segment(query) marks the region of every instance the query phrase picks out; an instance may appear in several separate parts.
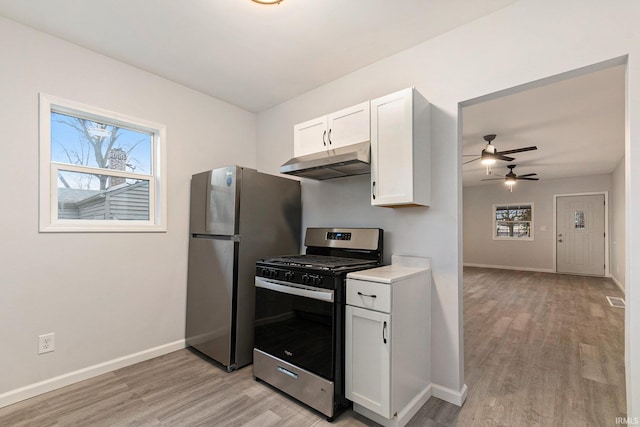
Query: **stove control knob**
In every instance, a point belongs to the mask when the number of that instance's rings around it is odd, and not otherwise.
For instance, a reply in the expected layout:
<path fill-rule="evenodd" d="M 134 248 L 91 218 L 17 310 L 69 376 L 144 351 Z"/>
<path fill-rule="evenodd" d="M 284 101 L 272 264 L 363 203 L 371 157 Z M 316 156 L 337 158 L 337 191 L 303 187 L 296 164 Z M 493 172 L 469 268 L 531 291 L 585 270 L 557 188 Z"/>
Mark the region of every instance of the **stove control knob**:
<path fill-rule="evenodd" d="M 302 283 L 304 284 L 308 284 L 310 281 L 310 276 L 306 274 L 305 273 L 302 277 Z"/>
<path fill-rule="evenodd" d="M 260 272 L 260 275 L 263 277 L 269 277 L 269 270 L 265 268 L 262 268 Z"/>
<path fill-rule="evenodd" d="M 322 283 L 322 277 L 320 276 L 316 276 L 315 279 L 315 284 L 317 285 L 321 285 Z"/>
<path fill-rule="evenodd" d="M 279 276 L 279 272 L 276 270 L 272 270 L 270 273 L 270 277 L 273 278 L 277 278 Z"/>
<path fill-rule="evenodd" d="M 294 277 L 294 273 L 289 271 L 288 271 L 284 273 L 284 277 L 286 281 L 287 280 L 292 281 Z"/>

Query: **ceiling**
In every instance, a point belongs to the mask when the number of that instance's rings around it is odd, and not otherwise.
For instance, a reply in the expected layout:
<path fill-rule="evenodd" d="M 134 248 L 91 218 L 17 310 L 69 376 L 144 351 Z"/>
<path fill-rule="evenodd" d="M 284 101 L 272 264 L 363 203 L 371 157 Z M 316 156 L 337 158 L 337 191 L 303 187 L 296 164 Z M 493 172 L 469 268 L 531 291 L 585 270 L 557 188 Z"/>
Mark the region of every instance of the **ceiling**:
<path fill-rule="evenodd" d="M 507 164 L 516 164 L 514 171 L 517 175 L 537 173 L 540 181 L 560 178 L 612 173 L 623 157 L 625 134 L 624 122 L 625 114 L 625 67 L 620 65 L 497 98 L 463 108 L 462 113 L 463 134 L 462 139 L 462 154 L 479 154 L 486 144 L 482 136 L 489 134 L 497 134 L 493 144 L 499 152 L 529 146 L 537 146 L 538 150 L 508 155 L 515 158 L 513 162 L 499 161 L 493 166 L 491 176 L 486 176 L 486 168 L 477 160 L 463 166 L 463 186 L 486 185 L 504 185 L 502 181 L 482 182 L 480 179 L 502 177 L 508 172 Z M 514 188 L 514 193 L 520 185 L 536 185 L 536 182 L 519 181 Z M 464 163 L 476 157 L 463 157 Z"/>
<path fill-rule="evenodd" d="M 179 83 L 253 112 L 260 112 L 381 59 L 512 4 L 517 0 L 437 0 L 403 1 L 375 0 L 286 0 L 275 6 L 258 5 L 249 0 L 193 0 L 186 2 L 171 0 L 99 0 L 0 0 L 0 15 Z M 541 180 L 612 172 L 624 154 L 624 68 L 619 66 L 471 105 L 463 109 L 463 154 L 479 154 L 484 147 L 483 134 L 498 134 L 494 144 L 501 151 L 535 144 L 539 150 L 515 155 L 516 174 L 537 173 Z M 463 167 L 463 185 L 503 184 L 499 181 L 482 182 L 487 170 L 476 161 Z M 491 176 L 501 176 L 507 172 L 507 162 L 498 162 Z M 518 185 L 537 185 L 533 182 L 523 182 Z"/>
<path fill-rule="evenodd" d="M 370 64 L 514 3 L 517 0 L 427 0 L 401 1 L 377 0 L 284 0 L 278 5 L 265 6 L 246 0 L 102 0 L 98 1 L 74 0 L 0 0 L 0 15 L 153 73 L 254 112 L 258 112 L 283 102 Z"/>

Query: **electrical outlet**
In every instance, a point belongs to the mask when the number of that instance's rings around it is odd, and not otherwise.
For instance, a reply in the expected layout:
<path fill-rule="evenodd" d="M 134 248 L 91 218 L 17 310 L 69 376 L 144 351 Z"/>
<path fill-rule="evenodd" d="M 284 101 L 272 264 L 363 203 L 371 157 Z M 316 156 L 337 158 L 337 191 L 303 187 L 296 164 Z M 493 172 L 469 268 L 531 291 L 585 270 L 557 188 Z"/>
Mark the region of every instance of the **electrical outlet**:
<path fill-rule="evenodd" d="M 55 333 L 44 334 L 39 336 L 38 345 L 38 354 L 41 354 L 51 352 L 55 350 Z"/>

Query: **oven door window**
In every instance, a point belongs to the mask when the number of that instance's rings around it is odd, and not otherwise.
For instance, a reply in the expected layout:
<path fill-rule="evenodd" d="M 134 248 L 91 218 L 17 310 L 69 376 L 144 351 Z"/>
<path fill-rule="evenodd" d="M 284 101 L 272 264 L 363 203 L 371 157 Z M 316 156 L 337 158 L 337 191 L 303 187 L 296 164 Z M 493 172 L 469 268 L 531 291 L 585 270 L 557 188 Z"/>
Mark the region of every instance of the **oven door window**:
<path fill-rule="evenodd" d="M 334 369 L 334 343 L 333 339 L 334 329 L 334 303 L 257 287 L 256 296 L 255 345 L 259 350 L 323 377 L 332 380 Z"/>

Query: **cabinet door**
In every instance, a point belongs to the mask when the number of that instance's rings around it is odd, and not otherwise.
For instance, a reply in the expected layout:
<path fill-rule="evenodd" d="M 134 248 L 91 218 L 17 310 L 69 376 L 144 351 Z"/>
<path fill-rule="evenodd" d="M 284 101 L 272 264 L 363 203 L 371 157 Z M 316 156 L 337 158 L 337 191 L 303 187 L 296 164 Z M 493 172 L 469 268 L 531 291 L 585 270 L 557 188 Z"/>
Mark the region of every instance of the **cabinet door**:
<path fill-rule="evenodd" d="M 346 306 L 346 320 L 345 353 L 346 357 L 345 374 L 345 394 L 348 399 L 386 418 L 391 418 L 390 396 L 391 392 L 390 358 L 391 340 L 391 318 L 389 314 L 348 306 Z"/>
<path fill-rule="evenodd" d="M 370 141 L 370 115 L 369 102 L 367 101 L 331 114 L 328 117 L 328 148 L 337 148 L 348 145 Z"/>
<path fill-rule="evenodd" d="M 298 157 L 323 151 L 328 149 L 328 139 L 327 116 L 323 116 L 318 118 L 294 125 L 294 157 Z"/>
<path fill-rule="evenodd" d="M 413 199 L 413 106 L 412 98 L 413 89 L 409 88 L 371 101 L 371 151 L 372 155 L 371 180 L 371 205 L 397 205 L 411 203 Z"/>

